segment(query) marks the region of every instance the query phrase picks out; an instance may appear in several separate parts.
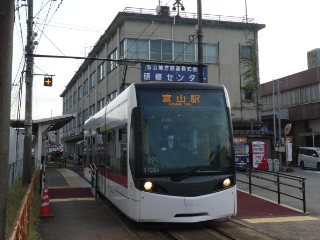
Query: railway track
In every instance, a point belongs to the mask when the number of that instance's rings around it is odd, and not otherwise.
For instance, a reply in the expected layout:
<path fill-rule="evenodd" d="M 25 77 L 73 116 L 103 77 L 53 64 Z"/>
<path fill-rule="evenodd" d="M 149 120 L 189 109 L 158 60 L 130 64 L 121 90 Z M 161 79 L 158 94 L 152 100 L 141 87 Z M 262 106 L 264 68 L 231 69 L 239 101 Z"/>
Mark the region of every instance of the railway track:
<path fill-rule="evenodd" d="M 180 227 L 175 226 L 169 227 L 169 226 L 164 229 L 159 229 L 160 233 L 161 232 L 170 239 L 175 240 L 210 240 L 214 239 L 217 240 L 274 240 L 276 239 L 263 233 L 257 231 L 244 225 L 238 223 L 231 220 L 220 222 L 210 222 L 199 224 L 185 224 L 178 226 Z"/>
<path fill-rule="evenodd" d="M 164 223 L 138 223 L 129 219 L 124 215 L 111 203 L 106 199 L 101 196 L 101 199 L 107 207 L 110 214 L 121 220 L 128 230 L 132 232 L 134 239 L 143 240 L 215 240 L 275 240 L 275 238 L 266 234 L 267 233 L 260 232 L 244 224 L 240 221 L 235 219 L 229 219 L 225 221 L 212 221 L 201 223 L 186 223 L 182 224 Z"/>
<path fill-rule="evenodd" d="M 170 239 L 175 240 L 192 240 L 199 239 L 204 240 L 208 239 L 225 240 L 233 240 L 237 239 L 223 232 L 217 231 L 216 230 L 211 228 L 204 225 L 203 226 L 189 227 L 188 226 L 180 227 L 179 229 L 175 229 L 163 231 L 161 232 L 165 235 Z"/>

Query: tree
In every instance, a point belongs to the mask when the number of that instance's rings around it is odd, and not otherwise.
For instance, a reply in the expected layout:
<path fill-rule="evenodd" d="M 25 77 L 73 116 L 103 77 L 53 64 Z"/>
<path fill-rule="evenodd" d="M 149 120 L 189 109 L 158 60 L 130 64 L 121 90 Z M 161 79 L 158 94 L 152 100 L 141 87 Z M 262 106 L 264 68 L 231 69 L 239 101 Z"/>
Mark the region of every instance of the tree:
<path fill-rule="evenodd" d="M 247 41 L 246 45 L 247 49 L 248 52 L 246 57 L 242 59 L 241 60 L 244 72 L 241 75 L 241 76 L 243 80 L 242 84 L 241 89 L 245 94 L 245 98 L 246 98 L 246 94 L 251 96 L 247 99 L 244 100 L 249 100 L 253 103 L 255 103 L 255 105 L 257 112 L 257 121 L 259 121 L 259 101 L 260 97 L 259 90 L 259 85 L 258 60 L 258 54 L 257 47 L 256 38 Z M 247 105 L 252 106 L 250 102 L 246 102 Z"/>

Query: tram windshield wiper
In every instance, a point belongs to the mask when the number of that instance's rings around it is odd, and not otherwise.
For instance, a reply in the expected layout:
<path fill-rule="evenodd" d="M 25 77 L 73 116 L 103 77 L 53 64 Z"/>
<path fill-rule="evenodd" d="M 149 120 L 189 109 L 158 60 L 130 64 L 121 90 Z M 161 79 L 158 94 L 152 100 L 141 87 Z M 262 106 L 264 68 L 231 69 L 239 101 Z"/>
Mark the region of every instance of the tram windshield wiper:
<path fill-rule="evenodd" d="M 212 170 L 212 167 L 210 166 L 198 166 L 194 167 L 189 171 L 182 175 L 177 176 L 173 176 L 169 179 L 171 179 L 171 181 L 178 182 L 182 181 L 184 179 L 188 178 L 188 177 L 193 175 L 195 173 L 203 172 L 202 170 L 208 169 Z"/>

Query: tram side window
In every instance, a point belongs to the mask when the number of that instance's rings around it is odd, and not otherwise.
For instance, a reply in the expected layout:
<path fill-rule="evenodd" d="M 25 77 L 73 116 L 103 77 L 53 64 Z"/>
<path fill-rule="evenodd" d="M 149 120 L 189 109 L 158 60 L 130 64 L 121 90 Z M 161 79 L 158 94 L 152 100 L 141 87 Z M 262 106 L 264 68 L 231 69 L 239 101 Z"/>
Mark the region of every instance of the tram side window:
<path fill-rule="evenodd" d="M 126 126 L 119 129 L 113 129 L 107 132 L 105 137 L 107 141 L 105 145 L 105 150 L 106 162 L 107 164 L 113 171 L 118 173 L 124 176 L 127 176 L 127 141 Z"/>
<path fill-rule="evenodd" d="M 120 170 L 120 174 L 124 176 L 127 176 L 127 131 L 126 126 L 120 129 L 119 130 L 119 154 Z"/>
<path fill-rule="evenodd" d="M 136 174 L 136 169 L 135 169 L 137 165 L 136 164 L 136 130 L 135 125 L 136 127 L 137 112 L 137 108 L 135 108 L 134 110 L 133 108 L 131 119 L 130 133 L 129 146 L 129 161 L 131 173 L 134 178 Z"/>
<path fill-rule="evenodd" d="M 103 162 L 104 150 L 103 139 L 102 134 L 97 134 L 95 140 L 92 141 L 95 141 L 94 147 L 95 145 L 94 151 L 95 149 L 94 153 L 95 157 L 94 156 L 94 161 L 96 164 L 101 165 Z"/>
<path fill-rule="evenodd" d="M 116 171 L 116 151 L 115 146 L 116 148 L 115 139 L 116 141 L 115 134 L 115 130 L 113 129 L 107 132 L 106 153 L 106 158 L 107 164 L 112 170 Z"/>

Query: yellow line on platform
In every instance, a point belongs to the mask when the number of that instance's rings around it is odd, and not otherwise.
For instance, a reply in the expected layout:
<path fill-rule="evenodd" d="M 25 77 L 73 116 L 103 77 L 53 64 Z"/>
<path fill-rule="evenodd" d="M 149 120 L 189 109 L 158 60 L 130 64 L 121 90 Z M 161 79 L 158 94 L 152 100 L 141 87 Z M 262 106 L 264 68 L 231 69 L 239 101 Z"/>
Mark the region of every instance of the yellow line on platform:
<path fill-rule="evenodd" d="M 307 216 L 292 216 L 290 217 L 282 217 L 264 218 L 259 218 L 245 219 L 241 219 L 244 221 L 255 224 L 260 223 L 272 223 L 289 222 L 295 222 L 306 221 L 310 221 L 319 220 L 318 218 Z"/>
<path fill-rule="evenodd" d="M 50 202 L 62 202 L 77 201 L 95 201 L 95 198 L 64 198 L 62 199 L 50 199 Z"/>
<path fill-rule="evenodd" d="M 81 186 L 78 180 L 80 177 L 76 174 L 70 170 L 69 169 L 61 168 L 63 169 L 58 169 L 58 170 L 63 176 L 67 182 L 70 187 L 81 187 Z"/>

